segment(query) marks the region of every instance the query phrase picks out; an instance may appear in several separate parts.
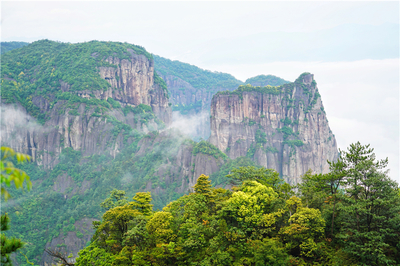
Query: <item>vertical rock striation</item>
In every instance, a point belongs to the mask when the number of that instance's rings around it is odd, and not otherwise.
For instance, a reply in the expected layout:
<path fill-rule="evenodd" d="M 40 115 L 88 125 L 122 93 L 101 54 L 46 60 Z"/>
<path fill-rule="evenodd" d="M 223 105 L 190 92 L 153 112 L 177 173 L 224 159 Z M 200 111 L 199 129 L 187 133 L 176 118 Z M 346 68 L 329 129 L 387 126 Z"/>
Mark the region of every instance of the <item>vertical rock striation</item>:
<path fill-rule="evenodd" d="M 289 183 L 294 184 L 299 183 L 299 177 L 309 169 L 319 173 L 325 173 L 330 169 L 327 160 L 335 160 L 338 154 L 336 140 L 330 129 L 317 86 L 312 74 L 304 73 L 295 82 L 276 87 L 253 87 L 249 85 L 241 86 L 235 92 L 220 92 L 213 97 L 211 105 L 211 135 L 209 141 L 232 158 L 236 158 L 240 156 L 248 156 L 264 167 L 276 169 Z"/>
<path fill-rule="evenodd" d="M 71 104 L 68 100 L 58 100 L 51 103 L 53 96 L 47 96 L 32 95 L 32 103 L 39 108 L 41 113 L 45 113 L 48 119 L 43 126 L 38 125 L 20 104 L 2 105 L 1 130 L 0 142 L 4 145 L 8 145 L 19 151 L 30 155 L 40 165 L 51 168 L 58 163 L 58 157 L 62 149 L 70 147 L 76 150 L 80 150 L 85 156 L 106 153 L 115 156 L 126 141 L 126 137 L 121 129 L 127 127 L 148 133 L 146 132 L 159 129 L 159 123 L 155 123 L 161 120 L 166 127 L 171 123 L 172 113 L 168 98 L 168 93 L 163 86 L 155 82 L 154 61 L 143 55 L 136 54 L 132 49 L 126 49 L 130 59 L 121 59 L 112 55 L 102 60 L 109 64 L 98 68 L 99 75 L 111 85 L 106 90 L 85 90 L 73 91 L 68 83 L 60 82 L 61 86 L 55 89 L 65 93 L 70 93 L 85 99 L 102 100 L 105 105 L 110 98 L 122 107 L 128 106 L 136 107 L 142 104 L 150 106 L 156 117 L 143 119 L 144 112 L 134 113 L 130 112 L 124 113 L 121 108 L 104 109 L 101 105 L 92 105 L 77 101 Z"/>

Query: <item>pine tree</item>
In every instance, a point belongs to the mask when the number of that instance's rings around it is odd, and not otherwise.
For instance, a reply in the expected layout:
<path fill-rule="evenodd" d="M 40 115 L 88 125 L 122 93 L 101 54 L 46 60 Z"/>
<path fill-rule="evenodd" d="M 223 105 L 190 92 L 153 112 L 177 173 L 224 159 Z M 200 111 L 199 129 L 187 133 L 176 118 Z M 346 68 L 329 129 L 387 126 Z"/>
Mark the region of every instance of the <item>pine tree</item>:
<path fill-rule="evenodd" d="M 387 171 L 381 171 L 388 165 L 388 159 L 381 160 L 377 160 L 370 145 L 363 146 L 358 142 L 354 144 L 351 144 L 347 151 L 341 151 L 340 161 L 344 166 L 341 171 L 344 178 L 344 186 L 347 196 L 343 201 L 343 205 L 340 209 L 343 221 L 340 232 L 337 236 L 343 240 L 345 250 L 352 256 L 356 258 L 359 262 L 365 265 L 384 265 L 395 263 L 393 254 L 400 252 L 399 246 L 395 247 L 400 240 L 399 233 L 400 227 L 399 223 L 400 217 L 400 198 L 398 192 L 398 185 L 387 176 Z"/>
<path fill-rule="evenodd" d="M 14 238 L 7 238 L 2 232 L 1 237 L 1 260 L 0 264 L 3 265 L 12 265 L 9 256 L 12 252 L 14 252 L 23 246 L 24 244 L 20 239 Z M 1 215 L 1 232 L 7 231 L 9 228 L 9 218 L 7 214 L 3 214 L 5 215 Z"/>
<path fill-rule="evenodd" d="M 210 197 L 212 192 L 211 189 L 211 180 L 210 182 L 209 178 L 210 177 L 203 174 L 199 176 L 199 177 L 196 184 L 195 183 L 194 189 L 195 193 L 198 193 L 204 195 L 209 198 Z"/>

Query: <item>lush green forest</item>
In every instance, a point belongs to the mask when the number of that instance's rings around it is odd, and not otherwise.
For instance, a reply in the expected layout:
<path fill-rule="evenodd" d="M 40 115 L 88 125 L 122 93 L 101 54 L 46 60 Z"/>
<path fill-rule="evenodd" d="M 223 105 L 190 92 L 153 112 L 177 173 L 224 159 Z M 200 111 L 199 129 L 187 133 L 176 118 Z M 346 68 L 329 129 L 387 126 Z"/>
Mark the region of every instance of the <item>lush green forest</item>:
<path fill-rule="evenodd" d="M 30 43 L 24 42 L 18 42 L 15 41 L 11 42 L 1 42 L 1 54 L 2 54 L 15 49 L 20 48 L 29 44 Z"/>
<path fill-rule="evenodd" d="M 222 89 L 227 88 L 234 88 L 244 83 L 231 76 L 233 75 L 225 73 L 208 71 L 195 66 L 177 61 L 173 61 L 156 55 L 153 55 L 155 66 L 156 71 L 163 75 L 170 75 L 178 77 L 187 82 L 195 88 L 198 89 L 214 90 L 217 87 Z"/>
<path fill-rule="evenodd" d="M 208 176 L 200 175 L 194 188 L 194 192 L 169 203 L 162 211 L 153 211 L 152 198 L 150 193 L 138 192 L 129 202 L 123 191 L 111 194 L 102 205 L 106 207 L 101 222 L 93 223 L 96 231 L 90 244 L 80 252 L 75 265 L 81 266 L 85 265 L 400 265 L 400 191 L 397 183 L 391 180 L 384 170 L 388 160 L 376 160 L 372 148 L 356 143 L 350 146 L 347 151 L 341 151 L 341 158 L 336 162 L 330 162 L 330 174 L 312 174 L 310 170 L 302 178 L 302 183 L 295 187 L 286 184 L 274 170 L 250 166 L 233 169 L 227 177 L 234 186 L 231 190 L 213 187 Z"/>
<path fill-rule="evenodd" d="M 110 114 L 116 110 L 122 115 L 134 114 L 135 124 L 139 119 L 142 125 L 154 120 L 162 129 L 163 125 L 148 105 L 124 106 L 111 98 L 107 100 L 80 98 L 76 92 L 106 90 L 111 85 L 98 74 L 98 66 L 116 67 L 102 60 L 111 53 L 122 59 L 130 56 L 125 52 L 130 49 L 155 61 L 155 68 L 160 74 L 176 76 L 191 84 L 195 89 L 238 89 L 218 92 L 242 96 L 244 92 L 256 92 L 272 95 L 284 94 L 283 100 L 289 110 L 295 106 L 290 96 L 295 86 L 301 86 L 308 100 L 306 111 L 310 110 L 320 96 L 318 91 L 312 95 L 301 81 L 303 74 L 293 84 L 272 76 L 256 76 L 248 82 L 269 82 L 267 86 L 244 85 L 229 74 L 206 71 L 194 66 L 152 55 L 142 47 L 125 43 L 95 41 L 73 44 L 41 40 L 19 49 L 26 43 L 2 43 L 1 103 L 13 104 L 18 103 L 42 125 L 50 118 L 50 112 L 43 112 L 31 100 L 38 95 L 48 100 L 51 110 L 58 102 L 58 110 L 77 117 L 80 105 L 85 107 L 85 115 L 99 117 L 108 121 L 114 139 L 122 134 L 123 146 L 115 156 L 108 154 L 85 156 L 82 151 L 60 146 L 61 153 L 53 169 L 45 168 L 34 162 L 24 162 L 23 155 L 8 158 L 1 168 L 2 197 L 6 196 L 3 187 L 13 196 L 6 202 L 2 202 L 2 258 L 3 264 L 10 259 L 4 254 L 17 250 L 15 260 L 20 266 L 39 265 L 47 244 L 70 235 L 86 244 L 74 265 L 400 265 L 400 191 L 397 184 L 390 179 L 385 171 L 387 160 L 377 161 L 371 148 L 357 143 L 342 151 L 339 162 L 331 162 L 330 174 L 314 174 L 307 172 L 302 178 L 302 183 L 293 188 L 283 181 L 275 170 L 262 168 L 249 159 L 257 147 L 266 143 L 265 132 L 256 131 L 255 142 L 248 151 L 248 156 L 230 159 L 220 150 L 206 141 L 194 142 L 175 130 L 153 131 L 145 134 L 118 120 Z M 188 156 L 204 155 L 207 160 L 218 160 L 220 169 L 209 176 L 199 176 L 193 191 L 182 190 L 183 184 L 188 182 L 190 173 L 179 177 L 183 166 L 176 163 L 185 150 Z M 284 135 L 284 144 L 298 146 L 304 145 L 288 125 L 299 121 L 281 120 L 284 125 L 278 132 Z M 16 171 L 32 187 L 32 191 L 21 190 L 22 182 L 17 178 L 12 180 L 17 187 L 10 187 L 10 171 Z M 202 105 L 200 101 L 187 106 L 178 106 L 174 108 L 184 113 Z M 83 219 L 94 220 L 92 230 L 78 226 Z M 167 92 L 165 81 L 155 73 L 154 80 Z M 65 93 L 60 88 L 64 82 L 71 86 Z M 193 176 L 195 165 L 190 162 L 189 171 Z M 65 250 L 66 244 L 59 244 L 56 249 Z M 15 237 L 15 247 L 7 241 Z M 9 165 L 14 170 L 7 170 L 4 165 Z M 245 123 L 256 123 L 249 118 Z M 18 169 L 27 173 L 28 179 Z"/>
<path fill-rule="evenodd" d="M 32 102 L 33 96 L 42 96 L 50 102 L 51 108 L 59 101 L 63 101 L 67 108 L 77 109 L 80 103 L 85 103 L 87 107 L 99 108 L 100 116 L 113 108 L 118 108 L 118 105 L 94 98 L 88 99 L 77 96 L 76 91 L 88 91 L 105 90 L 111 86 L 106 80 L 100 77 L 98 67 L 102 66 L 117 67 L 102 60 L 111 54 L 117 55 L 120 59 L 129 58 L 128 49 L 132 49 L 135 53 L 144 55 L 151 60 L 153 56 L 142 47 L 126 43 L 90 41 L 92 42 L 74 44 L 62 43 L 46 40 L 42 40 L 33 43 L 21 49 L 15 49 L 2 55 L 1 66 L 2 71 L 1 76 L 1 97 L 3 103 L 19 103 L 34 117 L 43 125 L 49 118 L 50 113 L 44 113 Z M 154 81 L 167 91 L 165 82 L 155 73 Z M 70 90 L 64 92 L 60 89 L 63 82 L 71 86 Z"/>
<path fill-rule="evenodd" d="M 279 86 L 285 84 L 290 83 L 290 82 L 275 76 L 271 75 L 260 75 L 253 77 L 246 80 L 245 83 L 246 84 L 250 84 L 254 86 L 268 86 L 266 85 L 275 86 Z"/>
<path fill-rule="evenodd" d="M 60 156 L 60 161 L 52 170 L 44 169 L 35 163 L 19 163 L 15 161 L 16 166 L 25 171 L 33 183 L 33 189 L 29 192 L 10 188 L 13 199 L 3 205 L 2 212 L 7 211 L 11 220 L 9 231 L 5 235 L 16 237 L 27 243 L 17 257 L 18 265 L 28 265 L 23 254 L 32 262 L 38 265 L 42 254 L 47 243 L 60 236 L 65 236 L 70 232 L 74 233 L 79 238 L 93 234 L 92 232 L 81 228 L 75 228 L 74 223 L 84 218 L 100 219 L 103 211 L 100 204 L 112 189 L 126 189 L 126 194 L 130 199 L 137 192 L 148 190 L 147 184 L 151 182 L 151 189 L 159 188 L 159 193 L 152 195 L 154 210 L 161 209 L 169 202 L 176 200 L 188 191 L 178 192 L 181 185 L 176 176 L 168 169 L 164 176 L 158 176 L 157 171 L 161 165 L 168 165 L 168 161 L 175 161 L 180 146 L 193 146 L 193 155 L 201 153 L 226 160 L 224 164 L 219 171 L 212 174 L 213 185 L 226 185 L 228 180 L 225 176 L 235 167 L 255 165 L 252 161 L 246 158 L 239 158 L 232 160 L 212 145 L 204 141 L 196 143 L 174 131 L 164 132 L 162 136 L 156 131 L 146 135 L 134 130 L 129 134 L 133 142 L 126 147 L 114 158 L 109 155 L 102 155 L 82 156 L 81 151 L 76 151 L 70 148 L 65 148 Z M 69 176 L 72 180 L 70 187 L 64 191 L 54 190 L 60 176 Z M 141 146 L 137 144 L 141 141 L 151 143 L 144 154 L 138 153 Z"/>

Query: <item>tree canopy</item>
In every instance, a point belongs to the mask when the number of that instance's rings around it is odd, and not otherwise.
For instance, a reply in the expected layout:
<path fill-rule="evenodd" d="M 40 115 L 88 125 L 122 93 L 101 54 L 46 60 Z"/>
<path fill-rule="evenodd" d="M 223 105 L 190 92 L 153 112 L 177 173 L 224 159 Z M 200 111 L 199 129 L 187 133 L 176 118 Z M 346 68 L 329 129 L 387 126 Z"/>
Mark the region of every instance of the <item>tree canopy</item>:
<path fill-rule="evenodd" d="M 96 225 L 96 232 L 90 245 L 79 253 L 76 265 L 93 265 L 97 259 L 109 265 L 396 265 L 400 263 L 399 250 L 400 198 L 398 185 L 388 177 L 384 169 L 388 160 L 377 161 L 370 146 L 357 143 L 351 145 L 348 151 L 341 151 L 341 156 L 337 162 L 330 162 L 331 172 L 327 174 L 312 174 L 311 170 L 302 177 L 303 182 L 294 189 L 284 182 L 274 170 L 251 166 L 235 168 L 229 176 L 235 186 L 230 190 L 212 187 L 208 176 L 200 175 L 194 187 L 194 192 L 169 203 L 162 211 L 152 211 L 150 203 L 151 197 L 149 193 L 137 193 L 133 202 L 108 210 L 103 216 L 103 220 Z"/>

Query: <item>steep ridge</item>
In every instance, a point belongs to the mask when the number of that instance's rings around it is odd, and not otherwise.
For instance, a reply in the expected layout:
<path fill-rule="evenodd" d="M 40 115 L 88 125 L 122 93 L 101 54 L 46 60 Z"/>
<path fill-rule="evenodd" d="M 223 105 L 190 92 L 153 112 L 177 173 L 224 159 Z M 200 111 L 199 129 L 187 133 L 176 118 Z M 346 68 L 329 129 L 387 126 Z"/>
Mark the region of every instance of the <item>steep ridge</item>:
<path fill-rule="evenodd" d="M 75 150 L 82 150 L 85 156 L 107 152 L 114 157 L 123 145 L 132 141 L 129 136 L 129 131 L 135 129 L 146 132 L 163 128 L 171 123 L 171 109 L 168 102 L 168 95 L 165 83 L 154 71 L 154 60 L 143 48 L 129 44 L 93 42 L 71 45 L 44 40 L 33 43 L 21 49 L 14 50 L 2 56 L 2 103 L 4 109 L 14 109 L 13 113 L 20 112 L 24 113 L 25 121 L 8 119 L 3 114 L 1 142 L 29 155 L 37 162 L 47 167 L 54 167 L 63 148 L 71 147 Z M 29 114 L 41 122 L 42 126 L 26 127 Z"/>
<path fill-rule="evenodd" d="M 194 138 L 201 138 L 206 139 L 210 136 L 209 117 L 210 104 L 213 95 L 219 91 L 227 90 L 231 91 L 235 89 L 243 83 L 229 74 L 204 70 L 195 66 L 177 61 L 173 61 L 153 54 L 156 72 L 164 79 L 168 87 L 173 111 L 178 112 L 185 117 L 189 117 L 203 112 L 207 114 L 200 117 L 201 121 L 196 128 Z"/>
<path fill-rule="evenodd" d="M 239 87 L 235 92 L 219 92 L 213 98 L 211 106 L 211 131 L 210 142 L 224 152 L 231 158 L 236 158 L 240 156 L 247 156 L 264 167 L 278 170 L 283 177 L 291 184 L 299 183 L 299 177 L 309 169 L 318 172 L 324 173 L 328 171 L 329 167 L 327 160 L 333 161 L 338 157 L 336 140 L 330 129 L 317 86 L 312 74 L 304 73 L 295 82 L 276 87 L 255 87 L 248 85 Z"/>
<path fill-rule="evenodd" d="M 199 175 L 216 173 L 228 160 L 227 156 L 205 141 L 196 143 L 176 131 L 167 129 L 171 122 L 171 111 L 166 84 L 154 71 L 153 57 L 140 47 L 128 44 L 104 42 L 93 42 L 78 44 L 66 44 L 44 40 L 7 52 L 2 56 L 1 127 L 1 143 L 32 156 L 34 162 L 18 166 L 30 175 L 34 189 L 29 194 L 13 191 L 19 201 L 10 201 L 1 208 L 10 214 L 13 226 L 8 234 L 18 236 L 28 243 L 24 251 L 29 260 L 41 265 L 50 265 L 53 261 L 43 250 L 47 248 L 59 249 L 74 255 L 87 244 L 93 232 L 90 222 L 100 219 L 102 211 L 99 205 L 113 188 L 124 189 L 130 198 L 138 191 L 152 191 L 154 208 L 161 208 L 167 203 L 190 191 Z M 18 254 L 15 263 L 25 263 L 25 257 Z M 225 166 L 224 171 L 230 170 Z"/>

